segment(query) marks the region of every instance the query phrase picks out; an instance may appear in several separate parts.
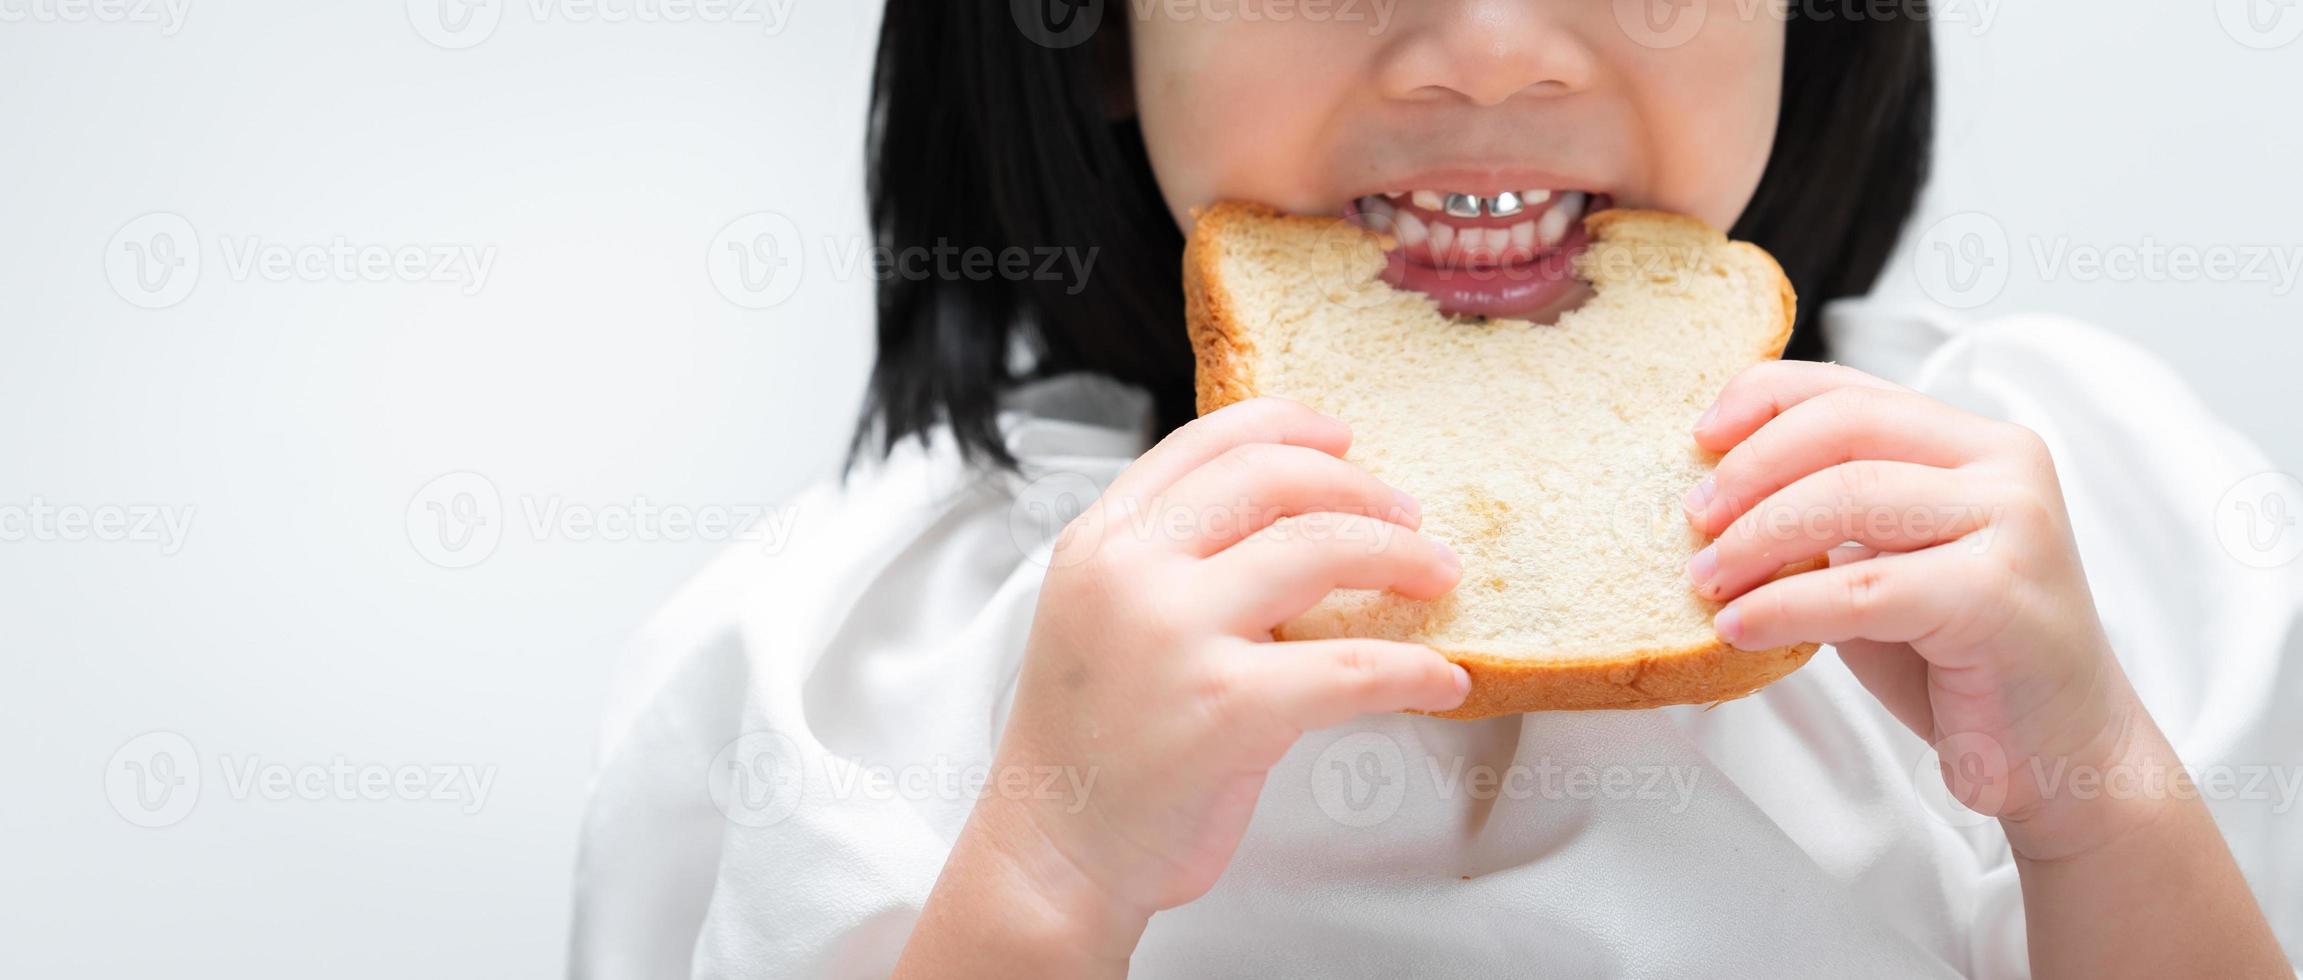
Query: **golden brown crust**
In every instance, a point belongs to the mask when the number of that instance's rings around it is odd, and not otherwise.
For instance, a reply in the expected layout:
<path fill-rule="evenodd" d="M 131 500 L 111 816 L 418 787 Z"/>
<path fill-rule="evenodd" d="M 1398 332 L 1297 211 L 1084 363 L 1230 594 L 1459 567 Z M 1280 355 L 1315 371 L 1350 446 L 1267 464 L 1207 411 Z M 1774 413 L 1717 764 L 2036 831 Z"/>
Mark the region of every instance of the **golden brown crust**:
<path fill-rule="evenodd" d="M 1390 239 L 1339 219 L 1287 214 L 1265 205 L 1239 201 L 1226 201 L 1192 211 L 1195 226 L 1185 249 L 1183 275 L 1186 293 L 1187 328 L 1195 353 L 1196 409 L 1201 416 L 1258 394 L 1253 374 L 1254 346 L 1221 284 L 1219 268 L 1226 239 L 1223 229 L 1230 224 L 1280 222 L 1389 243 Z"/>
<path fill-rule="evenodd" d="M 1819 647 L 1813 642 L 1759 652 L 1738 650 L 1717 639 L 1686 648 L 1637 651 L 1610 658 L 1578 660 L 1528 659 L 1460 649 L 1439 650 L 1470 673 L 1474 688 L 1461 707 L 1436 715 L 1460 720 L 1543 710 L 1625 709 L 1723 701 L 1743 697 L 1803 666 Z M 1336 219 L 1286 215 L 1257 203 L 1225 202 L 1195 211 L 1196 225 L 1187 245 L 1184 268 L 1188 325 L 1196 356 L 1197 407 L 1201 415 L 1258 394 L 1252 372 L 1253 344 L 1222 286 L 1218 267 L 1229 223 L 1272 221 L 1316 223 L 1326 229 L 1343 223 Z M 1666 212 L 1609 210 L 1586 217 L 1586 227 L 1594 238 L 1659 231 L 1698 236 L 1708 242 L 1726 242 L 1722 235 L 1696 219 Z M 1783 301 L 1782 324 L 1753 360 L 1780 358 L 1796 319 L 1796 294 L 1776 262 L 1757 246 L 1734 241 L 1730 247 L 1749 251 L 1772 274 Z M 1822 564 L 1812 561 L 1780 572 L 1792 575 Z"/>
<path fill-rule="evenodd" d="M 1507 659 L 1464 651 L 1440 650 L 1452 661 L 1463 666 L 1473 679 L 1473 691 L 1460 708 L 1435 714 L 1440 717 L 1470 719 L 1533 711 L 1647 708 L 1678 704 L 1718 702 L 1744 697 L 1801 667 L 1819 647 L 1813 643 L 1757 652 L 1736 650 L 1721 641 L 1681 650 L 1645 651 L 1609 660 L 1565 663 Z"/>

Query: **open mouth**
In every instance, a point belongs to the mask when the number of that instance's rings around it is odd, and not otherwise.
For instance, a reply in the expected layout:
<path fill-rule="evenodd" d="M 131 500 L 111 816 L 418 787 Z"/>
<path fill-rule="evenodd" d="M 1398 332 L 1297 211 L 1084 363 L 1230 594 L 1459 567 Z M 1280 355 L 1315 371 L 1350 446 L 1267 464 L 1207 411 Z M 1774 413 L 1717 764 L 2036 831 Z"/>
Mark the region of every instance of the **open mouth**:
<path fill-rule="evenodd" d="M 1608 195 L 1578 190 L 1533 188 L 1482 193 L 1421 189 L 1356 198 L 1344 212 L 1351 221 L 1395 239 L 1383 277 L 1392 286 L 1429 295 L 1445 313 L 1468 316 L 1532 318 L 1570 306 L 1585 288 L 1573 271 L 1573 257 L 1589 244 L 1581 219 L 1612 204 Z"/>

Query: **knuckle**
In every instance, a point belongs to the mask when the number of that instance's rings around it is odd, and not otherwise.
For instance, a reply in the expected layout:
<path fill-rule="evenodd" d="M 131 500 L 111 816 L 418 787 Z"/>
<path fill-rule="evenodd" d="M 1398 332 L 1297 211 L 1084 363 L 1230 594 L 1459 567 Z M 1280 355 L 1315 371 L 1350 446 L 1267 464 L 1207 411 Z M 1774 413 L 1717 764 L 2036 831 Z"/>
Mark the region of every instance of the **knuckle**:
<path fill-rule="evenodd" d="M 1880 462 L 1872 460 L 1860 460 L 1838 465 L 1833 470 L 1837 490 L 1842 496 L 1859 500 L 1875 499 L 1885 485 L 1887 477 L 1886 469 Z"/>
<path fill-rule="evenodd" d="M 2049 456 L 2049 449 L 2043 437 L 2035 430 L 2022 424 L 2011 422 L 1998 422 L 1998 427 L 2001 441 L 2009 453 L 2028 461 L 2043 461 Z"/>
<path fill-rule="evenodd" d="M 1822 407 L 1827 408 L 1843 423 L 1869 417 L 1883 409 L 1890 400 L 1889 393 L 1867 385 L 1856 385 L 1852 384 L 1833 389 L 1814 400 Z"/>
<path fill-rule="evenodd" d="M 1943 635 L 1956 642 L 1976 642 L 1998 634 L 2013 620 L 2022 604 L 2022 583 L 2019 571 L 2011 561 L 2000 555 L 1987 555 L 1970 564 L 1963 577 L 1972 585 L 1967 601 L 1960 603 L 1943 628 Z"/>
<path fill-rule="evenodd" d="M 1194 697 L 1202 718 L 1216 729 L 1226 729 L 1245 723 L 1251 714 L 1244 703 L 1253 687 L 1241 669 L 1224 660 L 1214 661 L 1197 675 Z"/>
<path fill-rule="evenodd" d="M 2056 522 L 2057 507 L 2054 501 L 2037 487 L 2026 485 L 2013 485 L 2002 491 L 1997 502 L 1993 522 L 2002 526 L 2026 532 L 2039 530 L 2053 526 Z"/>
<path fill-rule="evenodd" d="M 1843 589 L 1842 602 L 1851 619 L 1861 622 L 1877 614 L 1890 600 L 1880 562 L 1861 562 L 1845 567 L 1847 573 L 1842 577 Z"/>
<path fill-rule="evenodd" d="M 1337 683 L 1339 691 L 1345 698 L 1357 702 L 1363 702 L 1380 695 L 1386 686 L 1382 659 L 1367 645 L 1353 644 L 1342 649 L 1336 656 Z"/>

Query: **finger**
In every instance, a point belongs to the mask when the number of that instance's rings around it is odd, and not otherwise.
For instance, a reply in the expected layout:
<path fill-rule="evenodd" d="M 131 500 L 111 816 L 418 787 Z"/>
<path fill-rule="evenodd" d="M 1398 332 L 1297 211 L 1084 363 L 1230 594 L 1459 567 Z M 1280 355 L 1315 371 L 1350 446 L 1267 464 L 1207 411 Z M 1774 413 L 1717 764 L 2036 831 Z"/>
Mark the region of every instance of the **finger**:
<path fill-rule="evenodd" d="M 1321 512 L 1280 520 L 1205 560 L 1195 580 L 1196 600 L 1222 623 L 1244 636 L 1265 637 L 1270 630 L 1307 610 L 1335 589 L 1386 589 L 1413 599 L 1435 598 L 1454 586 L 1461 573 L 1460 561 L 1450 550 L 1428 537 L 1394 524 L 1361 515 Z"/>
<path fill-rule="evenodd" d="M 1314 448 L 1264 443 L 1238 445 L 1182 477 L 1156 499 L 1149 518 L 1182 538 L 1178 545 L 1201 557 L 1216 553 L 1280 519 L 1320 511 L 1360 513 L 1414 529 L 1419 523 L 1416 501 L 1358 466 Z"/>
<path fill-rule="evenodd" d="M 1927 690 L 1929 665 L 1909 644 L 1856 639 L 1834 643 L 1834 649 L 1851 674 L 1899 721 L 1923 736 L 1931 733 L 1930 699 Z"/>
<path fill-rule="evenodd" d="M 1190 421 L 1167 435 L 1118 475 L 1099 500 L 1099 507 L 1105 503 L 1132 508 L 1147 502 L 1188 473 L 1236 446 L 1255 442 L 1301 446 L 1339 457 L 1347 450 L 1352 437 L 1346 424 L 1295 401 L 1273 397 L 1261 397 L 1238 402 Z"/>
<path fill-rule="evenodd" d="M 1741 650 L 1765 650 L 1803 642 L 1839 643 L 1858 639 L 1889 643 L 1911 643 L 1988 612 L 1980 604 L 2010 602 L 2013 583 L 1996 562 L 1971 562 L 1965 548 L 1953 543 L 1906 554 L 1886 554 L 1856 562 L 1785 576 L 1753 590 L 1728 604 L 1714 619 L 1719 636 Z"/>
<path fill-rule="evenodd" d="M 1896 719 L 1924 737 L 1931 734 L 1930 699 L 1927 688 L 1929 664 L 1907 643 L 1849 639 L 1834 644 L 1833 648 L 1843 664 Z M 1827 565 L 1834 568 L 1870 559 L 1882 553 L 1866 545 L 1849 543 L 1833 548 L 1827 553 Z"/>
<path fill-rule="evenodd" d="M 1714 452 L 1725 452 L 1792 406 L 1831 390 L 1852 386 L 1904 390 L 1899 386 L 1855 369 L 1836 364 L 1802 361 L 1767 361 L 1747 367 L 1731 379 L 1694 427 L 1697 445 Z"/>
<path fill-rule="evenodd" d="M 1467 672 L 1430 648 L 1416 644 L 1373 639 L 1345 638 L 1257 644 L 1237 669 L 1238 691 L 1300 732 L 1326 728 L 1366 714 L 1407 710 L 1446 711 L 1460 706 L 1472 686 Z"/>
<path fill-rule="evenodd" d="M 1787 565 L 1822 556 L 1849 540 L 1883 551 L 1910 552 L 1962 537 L 1986 524 L 1991 508 L 1981 502 L 1983 489 L 1972 473 L 1896 461 L 1860 460 L 1829 467 L 1795 481 L 1748 510 L 1690 560 L 1687 571 L 1699 594 L 1714 601 L 1733 598 L 1764 582 Z"/>
<path fill-rule="evenodd" d="M 1878 549 L 1855 543 L 1843 543 L 1827 552 L 1827 564 L 1831 567 L 1837 567 L 1844 564 L 1849 564 L 1874 557 L 1881 553 Z"/>
<path fill-rule="evenodd" d="M 1796 404 L 1735 446 L 1687 495 L 1685 502 L 1690 522 L 1703 534 L 1716 535 L 1746 509 L 1800 478 L 1829 466 L 1858 459 L 1887 459 L 1944 467 L 1959 466 L 1987 452 L 1989 429 L 1975 424 L 1981 420 L 1919 393 L 1868 387 L 1842 387 Z"/>

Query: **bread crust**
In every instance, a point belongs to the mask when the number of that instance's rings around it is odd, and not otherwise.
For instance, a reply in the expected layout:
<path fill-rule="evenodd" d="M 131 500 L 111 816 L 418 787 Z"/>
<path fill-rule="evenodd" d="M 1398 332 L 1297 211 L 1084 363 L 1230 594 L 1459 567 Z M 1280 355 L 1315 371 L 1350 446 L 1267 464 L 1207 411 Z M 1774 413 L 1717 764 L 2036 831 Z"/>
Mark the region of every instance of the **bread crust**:
<path fill-rule="evenodd" d="M 1653 708 L 1667 705 L 1717 702 L 1744 697 L 1803 666 L 1820 647 L 1812 642 L 1762 651 L 1742 651 L 1716 638 L 1689 647 L 1640 650 L 1610 657 L 1572 660 L 1525 659 L 1466 649 L 1435 648 L 1470 673 L 1473 689 L 1461 707 L 1434 715 L 1454 719 L 1473 719 L 1537 711 Z M 1326 232 L 1345 228 L 1379 242 L 1377 235 L 1334 218 L 1288 215 L 1262 204 L 1228 201 L 1194 211 L 1195 227 L 1186 246 L 1184 268 L 1188 329 L 1194 348 L 1197 410 L 1203 415 L 1258 394 L 1253 368 L 1255 347 L 1221 283 L 1219 267 L 1227 225 L 1276 221 L 1316 226 Z M 1796 321 L 1796 294 L 1774 258 L 1750 243 L 1731 242 L 1697 219 L 1665 212 L 1611 209 L 1585 217 L 1585 227 L 1595 240 L 1616 235 L 1660 232 L 1693 235 L 1746 252 L 1771 274 L 1782 298 L 1783 318 L 1777 331 L 1753 357 L 1753 362 L 1780 358 Z M 1818 560 L 1783 570 L 1793 575 L 1824 564 Z M 1288 640 L 1284 626 L 1274 636 Z"/>

